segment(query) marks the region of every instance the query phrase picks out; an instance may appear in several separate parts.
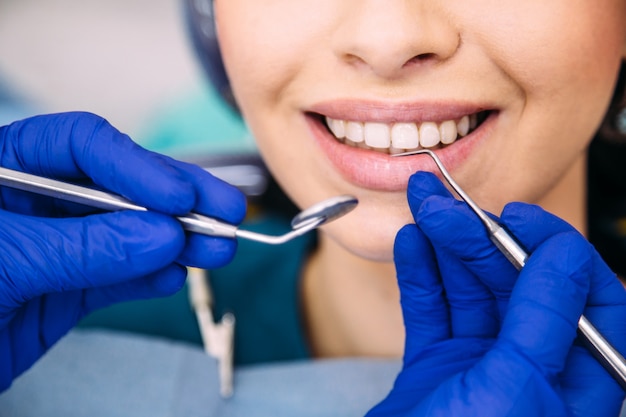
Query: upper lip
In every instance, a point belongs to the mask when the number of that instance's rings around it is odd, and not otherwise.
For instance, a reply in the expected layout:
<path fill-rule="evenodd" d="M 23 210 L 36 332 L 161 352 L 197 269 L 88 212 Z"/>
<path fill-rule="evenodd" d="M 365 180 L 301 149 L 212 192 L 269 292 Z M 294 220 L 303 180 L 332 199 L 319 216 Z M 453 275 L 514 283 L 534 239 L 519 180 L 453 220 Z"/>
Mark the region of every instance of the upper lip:
<path fill-rule="evenodd" d="M 378 101 L 347 99 L 340 99 L 313 104 L 307 111 L 329 117 L 333 119 L 361 122 L 375 122 L 384 123 L 413 122 L 418 123 L 430 121 L 434 122 L 459 119 L 464 116 L 492 109 L 495 107 L 484 104 L 465 103 L 457 101 L 445 101 L 441 100 L 431 101 L 392 103 Z"/>

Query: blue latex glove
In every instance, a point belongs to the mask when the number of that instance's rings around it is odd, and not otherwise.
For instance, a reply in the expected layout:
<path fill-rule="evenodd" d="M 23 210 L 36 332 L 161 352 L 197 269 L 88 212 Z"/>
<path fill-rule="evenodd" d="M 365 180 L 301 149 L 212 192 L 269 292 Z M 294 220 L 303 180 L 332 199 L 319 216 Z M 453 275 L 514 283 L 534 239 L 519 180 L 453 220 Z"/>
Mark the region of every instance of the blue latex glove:
<path fill-rule="evenodd" d="M 241 222 L 245 214 L 245 198 L 238 190 L 213 177 L 200 168 L 142 149 L 99 117 L 84 112 L 33 117 L 0 128 L 0 166 L 54 178 L 89 184 L 113 191 L 153 210 L 149 212 L 128 211 L 97 214 L 91 208 L 7 188 L 0 188 L 0 391 L 9 387 L 13 379 L 27 369 L 53 344 L 90 311 L 121 301 L 169 295 L 182 288 L 186 274 L 185 265 L 211 268 L 223 265 L 231 259 L 236 249 L 235 240 L 186 234 L 172 215 L 183 215 L 192 210 L 233 223 Z"/>
<path fill-rule="evenodd" d="M 455 200 L 432 174 L 418 173 L 410 180 L 408 198 L 416 224 L 404 227 L 396 237 L 395 258 L 407 335 L 402 369 L 389 396 L 367 415 L 374 416 L 410 415 L 415 416 L 618 416 L 624 397 L 623 391 L 586 349 L 575 342 L 578 319 L 583 312 L 604 336 L 621 352 L 626 352 L 626 294 L 623 287 L 590 244 L 568 224 L 535 206 L 520 203 L 508 204 L 500 219 L 532 254 L 521 272 L 517 272 L 489 240 L 482 225 L 466 205 Z"/>

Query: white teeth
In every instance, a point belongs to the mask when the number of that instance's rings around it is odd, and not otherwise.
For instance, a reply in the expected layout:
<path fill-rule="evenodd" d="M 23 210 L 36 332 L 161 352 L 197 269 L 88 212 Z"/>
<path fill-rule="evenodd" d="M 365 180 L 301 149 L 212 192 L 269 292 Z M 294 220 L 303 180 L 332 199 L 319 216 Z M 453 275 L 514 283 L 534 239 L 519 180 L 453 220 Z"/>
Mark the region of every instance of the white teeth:
<path fill-rule="evenodd" d="M 436 146 L 440 141 L 440 135 L 438 127 L 436 123 L 432 122 L 423 122 L 419 128 L 420 144 L 423 148 L 428 148 Z"/>
<path fill-rule="evenodd" d="M 453 121 L 447 121 L 442 123 L 439 127 L 441 138 L 441 143 L 445 144 L 449 144 L 453 143 L 456 139 L 458 133 L 457 130 L 457 124 Z"/>
<path fill-rule="evenodd" d="M 332 132 L 336 138 L 341 139 L 345 137 L 345 121 L 341 120 L 332 119 L 328 117 L 326 117 L 326 119 L 327 125 Z"/>
<path fill-rule="evenodd" d="M 464 116 L 457 120 L 449 120 L 441 122 L 424 122 L 420 123 L 400 122 L 396 123 L 362 122 L 339 120 L 326 117 L 327 126 L 336 138 L 349 145 L 356 146 L 361 148 L 383 150 L 393 154 L 422 147 L 431 148 L 441 145 L 448 145 L 453 143 L 459 138 L 467 135 L 478 126 L 478 114 Z"/>
<path fill-rule="evenodd" d="M 408 149 L 417 148 L 419 145 L 419 137 L 417 125 L 414 123 L 395 123 L 391 129 L 391 143 L 393 148 L 400 149 Z"/>
<path fill-rule="evenodd" d="M 468 116 L 465 116 L 458 122 L 457 127 L 458 134 L 462 137 L 466 136 L 469 132 L 470 126 L 470 120 Z"/>
<path fill-rule="evenodd" d="M 379 123 L 364 123 L 364 139 L 366 144 L 374 148 L 389 148 L 391 144 L 390 128 L 387 124 Z"/>
<path fill-rule="evenodd" d="M 363 123 L 355 122 L 346 122 L 346 138 L 352 141 L 352 142 L 359 143 L 364 141 L 364 134 Z"/>

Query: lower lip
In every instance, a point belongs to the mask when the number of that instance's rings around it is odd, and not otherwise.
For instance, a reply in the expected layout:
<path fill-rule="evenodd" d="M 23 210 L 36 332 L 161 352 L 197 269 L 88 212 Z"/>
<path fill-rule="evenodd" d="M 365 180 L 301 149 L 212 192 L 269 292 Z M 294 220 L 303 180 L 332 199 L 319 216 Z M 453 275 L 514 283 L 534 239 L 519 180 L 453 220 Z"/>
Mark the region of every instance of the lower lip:
<path fill-rule="evenodd" d="M 407 188 L 409 177 L 417 171 L 439 172 L 431 158 L 426 155 L 418 155 L 395 157 L 380 152 L 354 147 L 340 143 L 327 129 L 324 123 L 317 118 L 307 114 L 306 118 L 314 138 L 331 163 L 346 180 L 362 188 L 380 191 L 402 191 Z M 474 149 L 485 137 L 495 121 L 496 112 L 492 112 L 486 120 L 472 133 L 448 146 L 435 151 L 448 171 L 453 172 L 461 166 Z"/>

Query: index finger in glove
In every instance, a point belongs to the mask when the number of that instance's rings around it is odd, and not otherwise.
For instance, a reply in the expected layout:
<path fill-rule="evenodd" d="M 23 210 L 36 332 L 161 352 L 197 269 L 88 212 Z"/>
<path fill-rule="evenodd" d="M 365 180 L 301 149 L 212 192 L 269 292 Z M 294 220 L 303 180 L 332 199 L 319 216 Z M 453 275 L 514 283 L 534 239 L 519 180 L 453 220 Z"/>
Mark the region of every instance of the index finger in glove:
<path fill-rule="evenodd" d="M 179 171 L 184 179 L 194 186 L 195 194 L 195 205 L 192 211 L 222 220 L 232 224 L 239 224 L 244 219 L 246 212 L 246 200 L 244 194 L 236 188 L 215 177 L 199 166 L 179 161 L 171 160 L 170 164 Z"/>
<path fill-rule="evenodd" d="M 3 166 L 53 178 L 66 179 L 83 179 L 87 175 L 95 184 L 120 194 L 138 204 L 163 213 L 180 215 L 188 213 L 195 207 L 199 192 L 189 180 L 189 176 L 173 166 L 172 159 L 141 148 L 126 135 L 120 132 L 100 117 L 89 113 L 74 112 L 32 117 L 1 128 L 0 133 L 3 148 L 0 157 Z M 210 188 L 215 199 L 227 199 L 237 192 L 229 185 L 218 180 L 208 180 L 211 174 L 203 173 L 205 186 Z M 235 217 L 240 217 L 241 208 Z M 240 203 L 243 197 L 237 197 Z"/>

